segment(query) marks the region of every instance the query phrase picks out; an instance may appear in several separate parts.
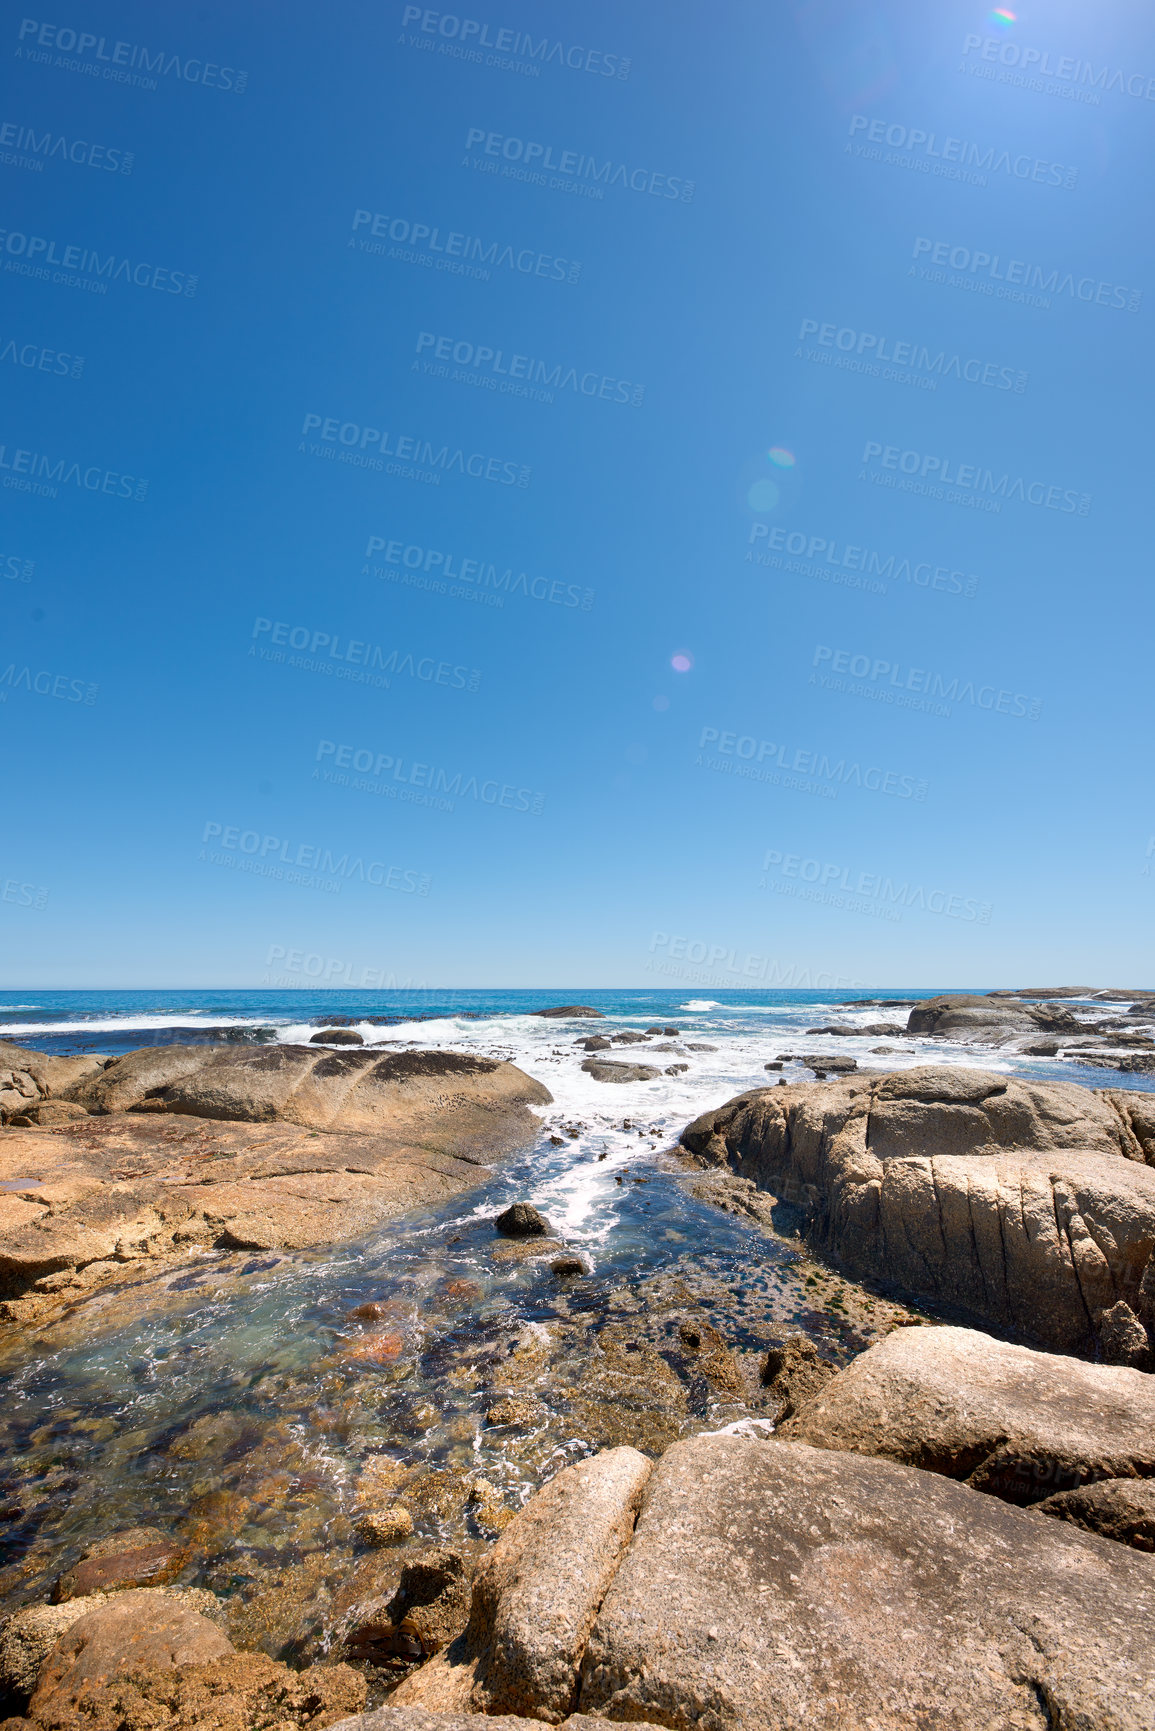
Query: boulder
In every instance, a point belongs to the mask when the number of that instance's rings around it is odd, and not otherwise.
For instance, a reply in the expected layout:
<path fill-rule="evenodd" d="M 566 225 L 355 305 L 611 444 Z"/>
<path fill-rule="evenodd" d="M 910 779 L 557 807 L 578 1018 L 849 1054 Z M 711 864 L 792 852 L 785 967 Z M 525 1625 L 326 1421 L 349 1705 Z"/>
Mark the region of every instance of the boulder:
<path fill-rule="evenodd" d="M 799 1054 L 793 1061 L 801 1063 L 812 1070 L 822 1079 L 828 1074 L 836 1075 L 849 1074 L 857 1070 L 857 1060 L 849 1056 L 833 1056 L 826 1054 Z"/>
<path fill-rule="evenodd" d="M 848 1036 L 857 1036 L 865 1031 L 855 1026 L 846 1024 L 837 1024 L 806 1029 L 807 1037 L 821 1035 Z"/>
<path fill-rule="evenodd" d="M 1070 1522 L 1085 1530 L 1147 1552 L 1155 1552 L 1155 1479 L 1124 1478 L 1102 1480 L 1055 1494 L 1035 1506 L 1035 1512 Z"/>
<path fill-rule="evenodd" d="M 782 1437 L 828 1449 L 883 1457 L 966 1482 L 970 1487 L 1024 1506 L 1097 1479 L 1155 1477 L 1155 1378 L 1136 1370 L 1099 1365 L 1012 1345 L 968 1328 L 900 1327 L 854 1359 L 822 1387 L 780 1429 Z"/>
<path fill-rule="evenodd" d="M 12 1110 L 6 1121 L 14 1127 L 53 1127 L 89 1117 L 86 1108 L 75 1102 L 66 1100 L 46 1099 L 34 1104 L 29 1104 L 25 1110 Z"/>
<path fill-rule="evenodd" d="M 1144 1146 L 1110 1091 L 1100 1094 L 1071 1083 L 1043 1082 L 963 1068 L 927 1066 L 900 1072 L 754 1090 L 699 1118 L 683 1132 L 682 1143 L 701 1164 L 723 1166 L 803 1211 L 808 1240 L 855 1278 L 879 1281 L 915 1300 L 951 1309 L 959 1316 L 1058 1351 L 1093 1356 L 1099 1351 L 1101 1321 L 1122 1299 L 1149 1335 L 1155 1320 L 1155 1170 L 1144 1163 Z"/>
<path fill-rule="evenodd" d="M 649 1036 L 645 1033 L 632 1030 L 624 1030 L 616 1033 L 611 1036 L 612 1043 L 621 1044 L 633 1044 L 645 1042 Z"/>
<path fill-rule="evenodd" d="M 558 1724 L 576 1709 L 578 1668 L 597 1611 L 631 1538 L 652 1463 L 631 1447 L 610 1449 L 565 1469 L 539 1491 L 510 1524 L 485 1559 L 474 1582 L 471 1614 L 466 1634 L 445 1655 L 406 1680 L 391 1698 L 398 1704 L 465 1708 L 492 1715 L 517 1714 Z"/>
<path fill-rule="evenodd" d="M 652 1720 L 677 1731 L 758 1727 L 760 1731 L 978 1731 L 1041 1731 L 1048 1726 L 1150 1731 L 1155 1675 L 1155 1578 L 1147 1558 L 1058 1521 L 1048 1522 L 939 1477 L 887 1461 L 715 1434 L 674 1444 L 655 1466 L 636 1531 L 601 1605 L 580 1667 L 581 1712 L 612 1721 Z M 561 1570 L 546 1551 L 546 1570 Z"/>
<path fill-rule="evenodd" d="M 646 1065 L 591 1059 L 582 1063 L 581 1070 L 599 1082 L 619 1084 L 657 1079 L 662 1073 L 658 1068 Z"/>
<path fill-rule="evenodd" d="M 1073 1033 L 1084 1032 L 1095 1025 L 1076 1018 L 1070 1011 L 1035 1009 L 1021 1003 L 997 1001 L 990 997 L 964 994 L 946 994 L 919 1003 L 910 1011 L 906 1028 L 908 1035 L 949 1039 L 962 1044 L 1004 1045 L 1021 1037 L 1035 1035 L 1039 1030 Z"/>
<path fill-rule="evenodd" d="M 282 1044 L 254 1049 L 219 1046 L 146 1048 L 117 1059 L 96 1077 L 71 1090 L 71 1096 L 94 1112 L 152 1111 L 239 1122 L 289 1121 L 308 1128 L 412 1136 L 422 1124 L 436 1123 L 442 1133 L 454 1125 L 457 1146 L 472 1146 L 477 1136 L 489 1143 L 495 1121 L 514 1115 L 520 1138 L 538 1126 L 526 1109 L 530 1103 L 550 1104 L 549 1091 L 510 1064 L 478 1056 L 442 1051 L 403 1050 L 383 1057 L 372 1049 L 325 1053 L 309 1046 Z"/>
<path fill-rule="evenodd" d="M 50 1055 L 10 1042 L 0 1041 L 0 1092 L 10 1089 L 12 1076 L 18 1073 L 24 1080 L 16 1088 L 22 1097 L 45 1099 L 62 1097 L 87 1079 L 98 1075 L 112 1060 L 105 1055 L 63 1056 Z"/>
<path fill-rule="evenodd" d="M 512 1237 L 547 1236 L 551 1230 L 549 1223 L 532 1204 L 519 1202 L 513 1204 L 496 1217 L 494 1224 L 499 1233 Z"/>
<path fill-rule="evenodd" d="M 575 1042 L 580 1048 L 588 1052 L 598 1051 L 611 1049 L 611 1041 L 603 1036 L 592 1036 Z"/>
<path fill-rule="evenodd" d="M 325 1044 L 333 1046 L 364 1046 L 363 1036 L 355 1030 L 342 1028 L 325 1028 L 310 1037 L 310 1044 Z"/>
<path fill-rule="evenodd" d="M 569 1005 L 538 1010 L 530 1013 L 536 1016 L 548 1018 L 603 1018 L 604 1013 L 592 1007 L 580 1005 Z"/>
<path fill-rule="evenodd" d="M 77 1708 L 88 1692 L 142 1666 L 168 1668 L 202 1663 L 234 1653 L 231 1643 L 213 1622 L 162 1594 L 137 1591 L 122 1591 L 76 1619 L 58 1640 L 41 1667 L 28 1713 L 44 1724 Z"/>

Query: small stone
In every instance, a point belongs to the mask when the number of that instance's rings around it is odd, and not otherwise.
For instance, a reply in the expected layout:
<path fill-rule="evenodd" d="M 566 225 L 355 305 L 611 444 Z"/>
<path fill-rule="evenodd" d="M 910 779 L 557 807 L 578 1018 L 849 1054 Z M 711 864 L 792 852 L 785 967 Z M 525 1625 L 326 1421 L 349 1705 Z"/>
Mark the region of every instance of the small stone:
<path fill-rule="evenodd" d="M 383 1302 L 369 1301 L 353 1309 L 349 1314 L 354 1317 L 369 1320 L 377 1320 L 388 1314 L 387 1307 Z"/>
<path fill-rule="evenodd" d="M 551 1230 L 548 1222 L 534 1206 L 524 1202 L 519 1202 L 512 1205 L 497 1217 L 494 1223 L 497 1231 L 505 1236 L 519 1237 L 547 1236 Z"/>
<path fill-rule="evenodd" d="M 410 1537 L 413 1531 L 413 1522 L 411 1512 L 403 1504 L 395 1504 L 385 1508 L 367 1513 L 362 1517 L 358 1527 L 359 1536 L 367 1543 L 380 1547 L 398 1544 Z"/>

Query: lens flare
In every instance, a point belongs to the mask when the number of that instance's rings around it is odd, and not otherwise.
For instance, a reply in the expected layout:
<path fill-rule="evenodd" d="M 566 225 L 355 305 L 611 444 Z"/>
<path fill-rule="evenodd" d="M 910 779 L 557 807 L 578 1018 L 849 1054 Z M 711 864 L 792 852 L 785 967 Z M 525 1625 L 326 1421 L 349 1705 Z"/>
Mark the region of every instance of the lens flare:
<path fill-rule="evenodd" d="M 754 481 L 747 493 L 747 502 L 750 509 L 756 512 L 771 512 L 777 507 L 780 497 L 780 489 L 776 483 L 767 479 Z"/>
<path fill-rule="evenodd" d="M 677 673 L 685 673 L 691 670 L 693 666 L 693 658 L 685 652 L 677 652 L 672 656 L 670 665 Z"/>
<path fill-rule="evenodd" d="M 1016 14 L 1011 9 L 999 8 L 991 11 L 988 16 L 991 23 L 996 26 L 1003 29 L 1009 29 L 1017 20 Z"/>
<path fill-rule="evenodd" d="M 782 447 L 772 447 L 767 454 L 769 461 L 781 468 L 791 468 L 795 466 L 795 456 L 789 449 Z"/>

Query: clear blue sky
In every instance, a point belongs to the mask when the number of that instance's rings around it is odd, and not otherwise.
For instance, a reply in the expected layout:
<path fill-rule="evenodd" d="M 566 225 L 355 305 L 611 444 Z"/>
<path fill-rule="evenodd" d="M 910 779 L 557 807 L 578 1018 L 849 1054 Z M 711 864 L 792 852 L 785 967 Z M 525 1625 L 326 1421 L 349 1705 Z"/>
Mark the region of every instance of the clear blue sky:
<path fill-rule="evenodd" d="M 1155 22 L 1138 0 L 1022 9 L 831 0 L 656 7 L 473 0 L 459 14 L 390 4 L 136 6 L 110 2 L 44 16 L 3 8 L 3 350 L 0 719 L 7 769 L 0 865 L 0 977 L 6 986 L 257 985 L 280 949 L 440 985 L 645 984 L 654 960 L 709 957 L 719 984 L 821 973 L 872 984 L 1150 982 L 1155 816 L 1149 781 L 1152 194 Z"/>

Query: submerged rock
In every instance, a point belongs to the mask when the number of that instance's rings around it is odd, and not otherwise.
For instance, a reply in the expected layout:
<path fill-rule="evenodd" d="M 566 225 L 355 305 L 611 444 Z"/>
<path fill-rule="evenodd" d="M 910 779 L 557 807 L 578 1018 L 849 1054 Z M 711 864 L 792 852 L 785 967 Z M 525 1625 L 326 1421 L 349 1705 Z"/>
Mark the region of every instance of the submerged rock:
<path fill-rule="evenodd" d="M 107 1593 L 119 1589 L 164 1585 L 179 1573 L 188 1557 L 188 1551 L 156 1528 L 138 1528 L 115 1533 L 89 1546 L 79 1562 L 61 1576 L 53 1589 L 53 1601 L 59 1603 L 99 1592 Z"/>
<path fill-rule="evenodd" d="M 576 1018 L 580 1017 L 604 1019 L 604 1013 L 590 1006 L 578 1005 L 569 1005 L 538 1010 L 530 1013 L 536 1016 L 547 1018 Z"/>

